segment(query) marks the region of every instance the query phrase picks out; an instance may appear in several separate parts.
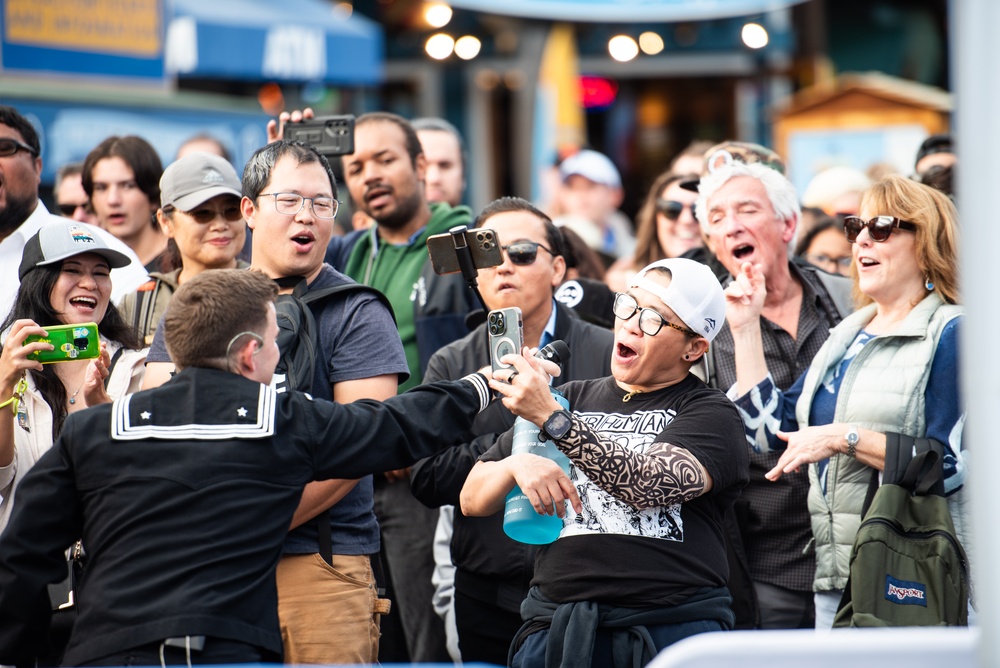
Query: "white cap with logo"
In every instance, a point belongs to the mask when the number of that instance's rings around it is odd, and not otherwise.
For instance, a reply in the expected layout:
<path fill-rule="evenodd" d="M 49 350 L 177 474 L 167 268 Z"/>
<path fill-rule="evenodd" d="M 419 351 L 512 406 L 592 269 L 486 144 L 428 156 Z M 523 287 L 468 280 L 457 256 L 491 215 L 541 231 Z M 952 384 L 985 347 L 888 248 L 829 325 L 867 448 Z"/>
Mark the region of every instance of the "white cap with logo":
<path fill-rule="evenodd" d="M 689 329 L 711 342 L 725 323 L 726 307 L 725 298 L 721 284 L 709 267 L 693 260 L 682 258 L 672 258 L 657 261 L 647 266 L 634 275 L 630 282 L 630 287 L 638 287 L 656 296 L 678 316 Z M 645 274 L 655 269 L 667 269 L 671 277 L 669 285 L 665 287 L 647 278 Z"/>

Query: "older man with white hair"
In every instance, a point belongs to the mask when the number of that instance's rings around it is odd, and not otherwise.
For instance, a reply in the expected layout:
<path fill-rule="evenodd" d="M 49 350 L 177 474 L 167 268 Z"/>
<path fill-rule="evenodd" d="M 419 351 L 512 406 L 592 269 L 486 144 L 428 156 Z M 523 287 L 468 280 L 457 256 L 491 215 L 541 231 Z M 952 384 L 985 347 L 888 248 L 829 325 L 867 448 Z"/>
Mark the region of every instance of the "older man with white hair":
<path fill-rule="evenodd" d="M 743 263 L 752 262 L 764 273 L 768 296 L 761 315 L 761 330 L 767 364 L 778 387 L 786 390 L 803 372 L 828 336 L 828 331 L 853 309 L 850 294 L 851 281 L 791 260 L 800 214 L 797 192 L 787 178 L 765 160 L 748 164 L 743 157 L 726 161 L 701 178 L 695 212 L 718 260 L 735 276 Z M 743 588 L 733 587 L 736 608 L 747 612 L 740 625 L 767 628 L 808 628 L 814 625 L 812 582 L 816 562 L 809 549 L 812 537 L 806 501 L 808 482 L 805 476 L 786 476 L 774 484 L 763 477 L 777 461 L 777 455 L 750 453 L 750 482 L 734 508 L 736 522 L 730 522 L 731 533 L 744 551 L 750 582 Z M 737 381 L 733 338 L 727 323 L 716 338 L 708 355 L 710 383 L 726 391 Z"/>

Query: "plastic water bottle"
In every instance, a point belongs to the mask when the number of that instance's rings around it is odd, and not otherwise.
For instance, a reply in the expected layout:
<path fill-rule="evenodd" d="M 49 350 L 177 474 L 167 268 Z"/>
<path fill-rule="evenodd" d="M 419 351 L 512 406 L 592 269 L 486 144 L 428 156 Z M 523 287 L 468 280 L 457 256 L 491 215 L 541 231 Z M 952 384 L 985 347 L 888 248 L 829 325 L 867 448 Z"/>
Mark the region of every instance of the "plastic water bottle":
<path fill-rule="evenodd" d="M 536 512 L 531 503 L 519 487 L 515 486 L 506 497 L 503 527 L 506 534 L 514 540 L 528 544 L 541 545 L 551 543 L 557 539 L 563 526 L 563 519 L 557 515 L 543 515 Z M 514 427 L 512 454 L 529 453 L 548 458 L 556 462 L 568 475 L 570 464 L 568 457 L 558 449 L 552 441 L 540 439 L 540 427 L 523 418 L 517 416 Z M 569 402 L 557 389 L 549 388 L 554 397 L 563 409 L 569 409 Z"/>

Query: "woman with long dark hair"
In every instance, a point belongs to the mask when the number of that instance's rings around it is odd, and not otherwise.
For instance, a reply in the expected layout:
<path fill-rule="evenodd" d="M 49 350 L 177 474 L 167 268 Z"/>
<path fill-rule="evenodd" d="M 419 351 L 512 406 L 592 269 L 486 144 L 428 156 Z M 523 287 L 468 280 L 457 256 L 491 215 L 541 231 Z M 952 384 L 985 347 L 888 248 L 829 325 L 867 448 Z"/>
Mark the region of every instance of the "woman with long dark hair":
<path fill-rule="evenodd" d="M 0 328 L 7 335 L 0 350 L 0 468 L 0 532 L 5 527 L 13 505 L 17 485 L 42 454 L 49 449 L 58 436 L 68 414 L 139 389 L 145 355 L 135 334 L 111 302 L 110 269 L 128 265 L 130 258 L 110 248 L 85 224 L 53 216 L 25 245 L 19 270 L 20 287 L 13 307 Z M 44 365 L 32 358 L 33 353 L 54 349 L 44 340 L 49 326 L 97 322 L 102 353 L 97 359 L 68 361 Z M 44 339 L 26 343 L 29 336 L 38 336 Z"/>

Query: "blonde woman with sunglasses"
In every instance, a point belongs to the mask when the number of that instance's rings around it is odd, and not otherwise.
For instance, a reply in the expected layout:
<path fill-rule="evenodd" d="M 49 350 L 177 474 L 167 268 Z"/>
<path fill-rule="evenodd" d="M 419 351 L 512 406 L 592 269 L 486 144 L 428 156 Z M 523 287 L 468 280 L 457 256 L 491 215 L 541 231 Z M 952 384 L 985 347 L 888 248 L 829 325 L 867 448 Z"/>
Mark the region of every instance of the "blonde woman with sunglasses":
<path fill-rule="evenodd" d="M 158 223 L 168 239 L 168 253 L 172 255 L 173 265 L 180 267 L 170 272 L 151 272 L 151 279 L 134 293 L 125 296 L 120 306 L 124 319 L 134 327 L 147 346 L 151 343 L 157 327 L 175 290 L 183 283 L 207 269 L 242 268 L 249 266 L 236 258 L 244 246 L 246 226 L 240 207 L 241 183 L 232 165 L 222 157 L 196 151 L 177 160 L 165 169 L 160 181 L 161 206 L 156 213 Z"/>
<path fill-rule="evenodd" d="M 737 384 L 729 391 L 743 415 L 750 447 L 763 450 L 755 436 L 762 427 L 767 436 L 766 446 L 783 454 L 766 477 L 774 481 L 785 475 L 809 475 L 809 502 L 817 564 L 814 582 L 817 628 L 831 627 L 849 574 L 849 560 L 873 470 L 885 472 L 885 461 L 896 461 L 897 452 L 911 452 L 915 438 L 937 439 L 944 447 L 944 486 L 958 534 L 970 554 L 969 528 L 963 509 L 963 485 L 967 471 L 961 440 L 966 411 L 959 392 L 957 348 L 963 310 L 958 304 L 957 212 L 944 194 L 903 177 L 889 176 L 863 192 L 859 215 L 845 220 L 845 232 L 852 245 L 852 275 L 860 309 L 836 326 L 804 375 L 788 390 L 780 393 L 771 381 L 761 344 L 760 313 L 767 293 L 761 268 L 748 262 L 726 291 L 728 320 L 736 345 Z"/>

